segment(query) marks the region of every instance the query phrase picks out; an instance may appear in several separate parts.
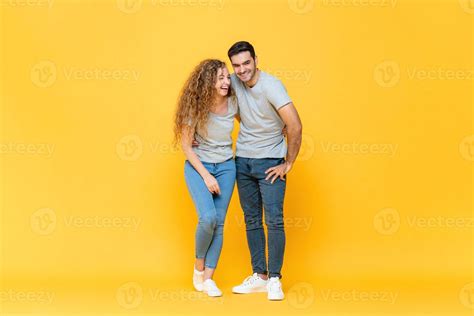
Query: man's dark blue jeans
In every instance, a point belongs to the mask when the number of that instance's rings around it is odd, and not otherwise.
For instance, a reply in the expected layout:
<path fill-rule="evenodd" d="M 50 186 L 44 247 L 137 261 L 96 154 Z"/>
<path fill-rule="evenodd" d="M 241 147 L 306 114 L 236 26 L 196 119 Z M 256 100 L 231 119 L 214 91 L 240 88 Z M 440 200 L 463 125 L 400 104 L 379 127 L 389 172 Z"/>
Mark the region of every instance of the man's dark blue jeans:
<path fill-rule="evenodd" d="M 283 207 L 286 185 L 286 181 L 277 178 L 272 185 L 271 179 L 265 180 L 266 176 L 265 172 L 268 168 L 276 166 L 285 162 L 284 158 L 264 158 L 260 159 L 236 157 L 237 184 L 240 201 L 244 214 L 248 244 L 251 255 L 253 273 L 266 274 L 270 277 L 277 277 L 281 278 L 281 270 L 283 262 L 285 243 L 285 237 L 283 215 Z M 265 223 L 267 227 L 268 235 L 268 269 L 267 271 L 266 250 L 266 241 L 262 223 L 263 213 L 263 208 L 265 211 Z"/>

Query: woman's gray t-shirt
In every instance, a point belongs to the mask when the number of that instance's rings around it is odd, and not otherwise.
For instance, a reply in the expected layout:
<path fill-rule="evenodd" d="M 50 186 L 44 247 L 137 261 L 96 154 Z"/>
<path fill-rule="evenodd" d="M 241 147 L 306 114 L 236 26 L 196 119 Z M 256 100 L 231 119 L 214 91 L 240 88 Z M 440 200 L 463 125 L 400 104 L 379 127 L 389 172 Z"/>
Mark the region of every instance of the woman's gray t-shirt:
<path fill-rule="evenodd" d="M 232 134 L 235 116 L 238 111 L 237 101 L 235 97 L 228 97 L 228 110 L 226 114 L 217 114 L 210 112 L 207 127 L 207 135 L 203 138 L 199 133 L 195 132 L 195 138 L 199 143 L 198 147 L 193 147 L 194 152 L 202 162 L 217 163 L 223 162 L 233 157 L 232 142 Z"/>

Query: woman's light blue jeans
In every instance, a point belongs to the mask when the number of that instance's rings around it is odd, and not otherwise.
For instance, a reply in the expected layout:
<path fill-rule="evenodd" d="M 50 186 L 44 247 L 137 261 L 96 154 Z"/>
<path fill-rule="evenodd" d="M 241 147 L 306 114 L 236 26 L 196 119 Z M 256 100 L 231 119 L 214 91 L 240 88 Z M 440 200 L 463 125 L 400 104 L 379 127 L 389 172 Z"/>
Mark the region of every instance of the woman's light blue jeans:
<path fill-rule="evenodd" d="M 185 180 L 198 214 L 198 223 L 195 236 L 195 254 L 196 258 L 200 259 L 204 258 L 205 267 L 216 269 L 223 243 L 223 230 L 226 215 L 235 184 L 236 173 L 235 160 L 233 158 L 221 163 L 212 163 L 202 162 L 204 166 L 216 179 L 219 185 L 221 193 L 220 195 L 210 193 L 202 177 L 186 159 L 184 168 Z"/>

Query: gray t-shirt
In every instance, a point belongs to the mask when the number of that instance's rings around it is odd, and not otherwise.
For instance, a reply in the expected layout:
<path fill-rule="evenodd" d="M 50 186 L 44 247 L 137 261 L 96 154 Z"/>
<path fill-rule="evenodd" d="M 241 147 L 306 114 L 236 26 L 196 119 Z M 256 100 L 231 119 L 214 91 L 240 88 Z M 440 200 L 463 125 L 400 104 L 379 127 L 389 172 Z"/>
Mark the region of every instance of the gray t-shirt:
<path fill-rule="evenodd" d="M 284 124 L 277 111 L 278 109 L 291 102 L 291 100 L 284 86 L 279 79 L 261 70 L 256 84 L 251 88 L 247 87 L 235 74 L 231 74 L 231 83 L 238 99 L 239 110 L 239 114 L 241 118 L 240 129 L 236 146 L 236 156 L 248 158 L 282 158 L 286 156 L 287 150 L 287 146 L 282 131 Z"/>
<path fill-rule="evenodd" d="M 238 110 L 237 107 L 237 100 L 232 97 L 228 97 L 228 110 L 226 114 L 220 115 L 210 112 L 207 127 L 207 135 L 203 138 L 199 133 L 195 132 L 195 139 L 199 142 L 199 146 L 192 148 L 198 157 L 202 162 L 217 163 L 223 162 L 233 157 L 232 142 L 231 134 L 233 130 L 235 116 Z"/>

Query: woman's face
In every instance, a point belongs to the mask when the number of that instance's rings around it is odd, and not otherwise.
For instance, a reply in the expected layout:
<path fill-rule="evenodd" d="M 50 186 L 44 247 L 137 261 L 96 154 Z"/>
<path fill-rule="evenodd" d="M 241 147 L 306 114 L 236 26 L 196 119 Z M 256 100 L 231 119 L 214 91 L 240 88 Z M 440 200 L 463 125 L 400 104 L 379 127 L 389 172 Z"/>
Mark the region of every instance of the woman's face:
<path fill-rule="evenodd" d="M 221 67 L 223 68 L 218 69 L 216 82 L 215 87 L 217 91 L 218 95 L 225 96 L 227 96 L 230 88 L 230 75 L 226 67 Z"/>

